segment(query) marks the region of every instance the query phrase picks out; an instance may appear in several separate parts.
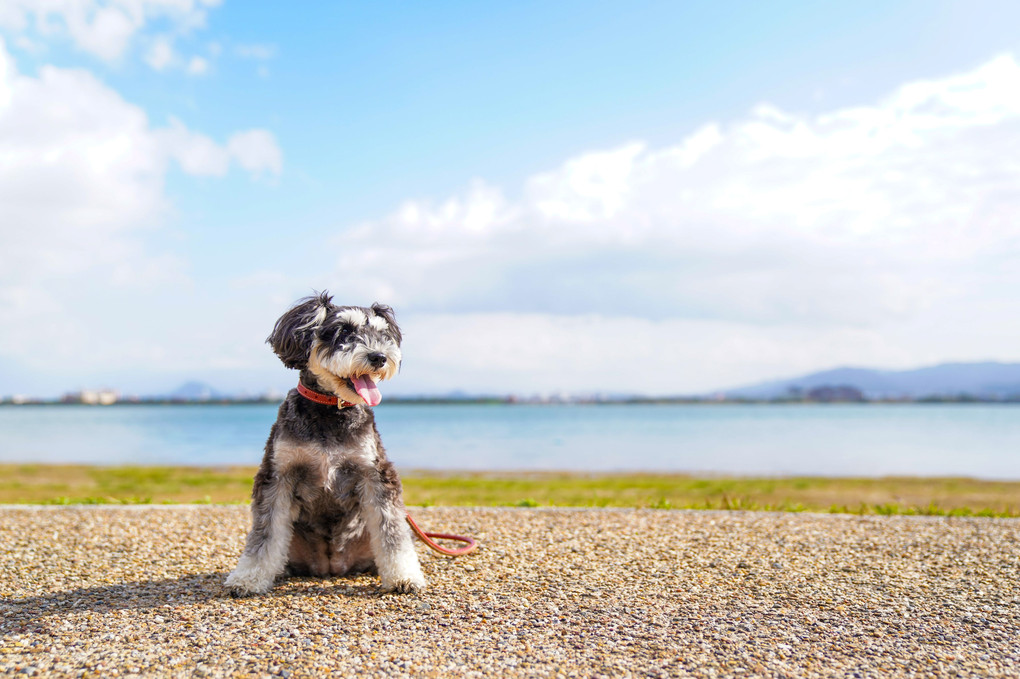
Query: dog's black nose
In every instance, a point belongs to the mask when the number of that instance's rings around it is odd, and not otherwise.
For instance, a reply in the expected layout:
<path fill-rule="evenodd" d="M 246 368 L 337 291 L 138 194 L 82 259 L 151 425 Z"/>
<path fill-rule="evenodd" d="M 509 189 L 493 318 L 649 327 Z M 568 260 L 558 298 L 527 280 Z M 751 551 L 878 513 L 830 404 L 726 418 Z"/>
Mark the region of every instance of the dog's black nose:
<path fill-rule="evenodd" d="M 376 352 L 368 354 L 367 359 L 373 368 L 380 368 L 386 363 L 387 359 L 385 354 L 379 352 Z"/>

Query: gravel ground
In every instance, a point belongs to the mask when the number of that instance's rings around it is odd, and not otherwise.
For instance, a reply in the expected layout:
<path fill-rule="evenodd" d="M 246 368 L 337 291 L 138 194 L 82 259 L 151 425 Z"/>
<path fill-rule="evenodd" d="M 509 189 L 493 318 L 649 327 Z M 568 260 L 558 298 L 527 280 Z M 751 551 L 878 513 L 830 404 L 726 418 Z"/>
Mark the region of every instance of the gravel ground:
<path fill-rule="evenodd" d="M 377 578 L 281 581 L 269 595 L 245 599 L 227 598 L 220 587 L 240 552 L 249 520 L 246 507 L 0 507 L 0 673 L 36 676 L 403 676 L 866 676 L 1020 676 L 1020 520 L 671 511 L 428 508 L 412 510 L 425 530 L 472 533 L 481 543 L 478 553 L 454 559 L 433 555 L 418 545 L 430 589 L 422 596 L 376 595 Z"/>

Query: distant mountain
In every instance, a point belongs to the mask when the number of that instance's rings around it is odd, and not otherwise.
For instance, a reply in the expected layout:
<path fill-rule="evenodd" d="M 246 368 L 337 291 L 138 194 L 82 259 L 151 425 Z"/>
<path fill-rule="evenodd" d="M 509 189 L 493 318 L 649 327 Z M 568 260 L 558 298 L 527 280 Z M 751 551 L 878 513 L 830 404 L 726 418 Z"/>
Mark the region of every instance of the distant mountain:
<path fill-rule="evenodd" d="M 206 383 L 195 381 L 190 381 L 183 384 L 167 395 L 167 398 L 185 400 L 209 400 L 227 398 L 229 395 L 219 392 Z"/>
<path fill-rule="evenodd" d="M 897 371 L 844 367 L 787 379 L 777 380 L 721 391 L 728 398 L 773 399 L 824 387 L 848 386 L 860 390 L 867 399 L 894 398 L 956 397 L 963 395 L 992 399 L 1020 396 L 1020 363 L 985 362 L 981 363 L 951 363 L 910 370 Z"/>

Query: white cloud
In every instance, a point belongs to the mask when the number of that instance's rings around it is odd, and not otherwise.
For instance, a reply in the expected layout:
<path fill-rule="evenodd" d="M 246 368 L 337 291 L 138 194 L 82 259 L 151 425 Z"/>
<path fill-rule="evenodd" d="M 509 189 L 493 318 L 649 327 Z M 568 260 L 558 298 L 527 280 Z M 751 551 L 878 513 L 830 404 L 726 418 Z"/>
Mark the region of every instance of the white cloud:
<path fill-rule="evenodd" d="M 35 365 L 146 368 L 155 360 L 173 370 L 231 369 L 247 375 L 276 375 L 281 369 L 261 342 L 286 303 L 312 285 L 327 285 L 342 303 L 391 302 L 405 330 L 405 365 L 395 391 L 559 391 L 687 393 L 844 364 L 904 367 L 950 359 L 1020 360 L 1020 317 L 1015 312 L 1015 292 L 1020 284 L 1020 164 L 1011 150 L 1020 146 L 1020 65 L 1008 55 L 956 76 L 906 84 L 878 103 L 808 116 L 760 103 L 739 121 L 707 121 L 676 144 L 658 149 L 639 141 L 579 155 L 512 188 L 476 180 L 460 194 L 436 201 L 408 201 L 386 216 L 346 229 L 331 242 L 339 254 L 329 281 L 305 271 L 311 283 L 268 270 L 237 277 L 220 299 L 212 291 L 161 320 L 148 311 L 143 329 L 129 313 L 100 327 L 88 316 L 100 296 L 104 306 L 139 304 L 132 281 L 188 283 L 184 263 L 147 251 L 143 236 L 168 210 L 163 184 L 170 163 L 189 175 L 219 177 L 238 167 L 255 178 L 280 175 L 283 154 L 267 130 L 241 130 L 218 142 L 173 119 L 157 129 L 141 110 L 83 71 L 44 67 L 37 77 L 21 76 L 0 46 L 0 325 L 0 354 Z M 177 329 L 174 317 L 203 320 Z"/>
<path fill-rule="evenodd" d="M 146 63 L 152 68 L 157 71 L 164 70 L 173 64 L 176 59 L 170 39 L 166 36 L 160 36 L 153 41 L 145 58 Z"/>
<path fill-rule="evenodd" d="M 898 365 L 953 358 L 1020 358 L 1020 328 L 1010 327 L 1008 340 L 996 339 L 1015 307 L 1010 294 L 1020 283 L 1020 163 L 1010 150 L 1020 146 L 1020 63 L 1004 55 L 966 73 L 904 85 L 879 103 L 806 116 L 759 104 L 742 120 L 706 123 L 675 146 L 654 149 L 640 142 L 582 155 L 526 181 L 517 198 L 481 181 L 442 202 L 409 201 L 389 216 L 347 229 L 334 240 L 341 254 L 333 284 L 353 300 L 381 299 L 419 318 L 443 319 L 420 339 L 447 356 L 448 375 L 456 374 L 455 361 L 468 352 L 438 326 L 463 329 L 495 347 L 496 361 L 489 373 L 525 354 L 536 372 L 554 379 L 561 367 L 577 363 L 555 346 L 583 347 L 593 331 L 609 348 L 634 339 L 645 349 L 658 336 L 660 349 L 674 356 L 696 354 L 696 359 L 677 358 L 663 373 L 660 354 L 636 379 L 635 390 L 683 391 L 694 385 L 725 385 L 740 374 L 763 376 L 847 362 Z M 938 326 L 965 323 L 974 330 L 969 346 L 937 332 Z M 615 355 L 608 349 L 581 362 L 595 374 Z M 710 346 L 736 348 L 750 357 L 742 365 L 731 351 L 705 353 Z M 505 331 L 515 338 L 513 348 L 498 341 Z M 578 377 L 563 382 L 588 387 L 590 381 Z M 574 323 L 591 315 L 601 323 Z M 730 381 L 723 374 L 741 364 Z"/>
<path fill-rule="evenodd" d="M 272 133 L 263 129 L 255 129 L 234 133 L 224 145 L 220 145 L 207 136 L 191 131 L 179 120 L 171 117 L 169 127 L 153 131 L 154 135 L 166 156 L 177 161 L 183 171 L 196 176 L 224 176 L 228 171 L 232 162 L 236 162 L 254 178 L 266 173 L 278 176 L 282 171 L 282 154 Z"/>
<path fill-rule="evenodd" d="M 568 161 L 559 169 L 530 178 L 526 190 L 528 201 L 542 218 L 550 221 L 577 222 L 587 223 L 609 219 L 617 215 L 627 203 L 634 179 L 633 175 L 638 161 L 645 151 L 644 143 L 632 143 L 615 150 L 590 153 Z"/>
<path fill-rule="evenodd" d="M 201 75 L 207 73 L 209 69 L 209 64 L 208 60 L 201 57 L 195 56 L 188 61 L 187 72 L 192 75 Z"/>
<path fill-rule="evenodd" d="M 170 163 L 175 161 L 186 174 L 220 176 L 235 162 L 254 176 L 267 172 L 278 173 L 282 160 L 272 134 L 264 130 L 239 131 L 223 146 L 173 120 L 167 128 L 154 128 L 141 108 L 128 102 L 86 71 L 43 66 L 37 77 L 20 74 L 0 38 L 0 243 L 0 328 L 0 355 L 35 365 L 61 366 L 63 372 L 88 364 L 118 363 L 157 344 L 136 323 L 152 324 L 153 332 L 167 319 L 113 312 L 119 304 L 143 307 L 143 295 L 168 286 L 187 289 L 186 264 L 170 254 L 155 254 L 145 246 L 146 235 L 161 225 L 170 207 L 164 193 L 164 180 Z M 97 322 L 95 314 L 101 309 L 103 322 Z"/>
<path fill-rule="evenodd" d="M 495 385 L 502 391 L 526 394 L 550 394 L 567 389 L 574 393 L 631 394 L 637 393 L 680 394 L 709 392 L 720 387 L 773 377 L 778 364 L 793 374 L 856 360 L 863 348 L 886 364 L 907 366 L 912 359 L 876 331 L 853 328 L 813 329 L 795 326 L 769 326 L 749 335 L 745 324 L 689 319 L 652 320 L 623 314 L 615 316 L 501 313 L 411 315 L 401 318 L 405 339 L 401 379 L 392 387 L 406 393 L 443 392 L 459 389 L 483 392 Z"/>
<path fill-rule="evenodd" d="M 80 11 L 73 10 L 64 16 L 70 34 L 80 48 L 108 61 L 118 58 L 125 50 L 132 36 L 139 26 L 123 8 L 112 6 L 93 8 L 90 16 Z"/>
<path fill-rule="evenodd" d="M 14 41 L 14 45 L 18 48 L 34 55 L 38 55 L 44 53 L 46 49 L 45 45 L 39 42 L 33 40 L 25 36 L 18 36 Z"/>
<path fill-rule="evenodd" d="M 266 173 L 278 176 L 282 171 L 282 153 L 277 144 L 274 136 L 269 131 L 261 129 L 254 129 L 233 134 L 228 141 L 227 146 L 228 151 L 241 167 L 256 176 Z"/>
<path fill-rule="evenodd" d="M 746 120 L 704 126 L 676 146 L 653 150 L 638 142 L 609 151 L 588 153 L 527 181 L 521 198 L 508 202 L 501 191 L 481 183 L 441 203 L 409 202 L 387 218 L 357 226 L 338 238 L 348 252 L 338 266 L 338 277 L 366 281 L 366 295 L 384 285 L 406 305 L 453 310 L 474 308 L 482 285 L 486 300 L 507 311 L 604 312 L 608 307 L 631 308 L 672 316 L 705 316 L 772 322 L 838 318 L 863 322 L 921 311 L 933 297 L 950 293 L 943 275 L 947 267 L 969 267 L 974 257 L 999 253 L 1020 234 L 1012 215 L 1020 206 L 1020 164 L 1003 149 L 1020 141 L 1020 67 L 1012 57 L 1001 57 L 973 71 L 946 79 L 908 84 L 881 103 L 807 118 L 758 106 Z"/>
<path fill-rule="evenodd" d="M 102 262 L 119 250 L 113 236 L 121 231 L 153 218 L 164 209 L 161 186 L 164 159 L 143 111 L 127 103 L 86 72 L 44 67 L 37 78 L 19 75 L 0 41 L 0 182 L 0 221 L 5 243 L 0 268 L 4 279 L 21 280 L 49 272 L 74 273 L 98 260 Z"/>
<path fill-rule="evenodd" d="M 231 155 L 227 148 L 219 145 L 209 137 L 189 130 L 182 122 L 175 118 L 171 118 L 169 127 L 161 129 L 155 133 L 164 152 L 178 162 L 184 172 L 198 176 L 224 176 L 229 170 Z"/>
<path fill-rule="evenodd" d="M 42 36 L 67 36 L 80 49 L 106 61 L 118 60 L 127 50 L 133 38 L 151 22 L 158 19 L 168 21 L 177 33 L 186 33 L 205 24 L 207 10 L 218 5 L 221 0 L 5 0 L 0 5 L 0 28 L 20 33 L 32 31 Z"/>
<path fill-rule="evenodd" d="M 276 45 L 258 44 L 250 44 L 248 45 L 237 45 L 234 49 L 234 53 L 241 58 L 265 61 L 274 58 L 277 52 Z"/>

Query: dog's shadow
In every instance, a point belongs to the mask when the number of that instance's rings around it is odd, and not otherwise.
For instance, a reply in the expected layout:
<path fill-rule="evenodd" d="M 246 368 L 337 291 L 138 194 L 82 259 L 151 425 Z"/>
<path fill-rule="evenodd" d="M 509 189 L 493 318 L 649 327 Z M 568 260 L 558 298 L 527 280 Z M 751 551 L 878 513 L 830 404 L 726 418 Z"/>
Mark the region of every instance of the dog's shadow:
<path fill-rule="evenodd" d="M 0 598 L 0 637 L 15 632 L 21 632 L 40 619 L 82 612 L 105 613 L 117 611 L 155 609 L 168 605 L 174 606 L 207 603 L 215 601 L 241 602 L 254 597 L 234 598 L 223 585 L 227 572 L 187 574 L 176 578 L 134 581 L 118 584 L 60 591 L 21 598 Z M 279 581 L 268 593 L 256 596 L 278 598 L 316 596 L 341 596 L 349 598 L 365 598 L 379 596 L 378 579 L 367 576 L 354 576 L 345 578 L 318 578 L 290 577 Z"/>

